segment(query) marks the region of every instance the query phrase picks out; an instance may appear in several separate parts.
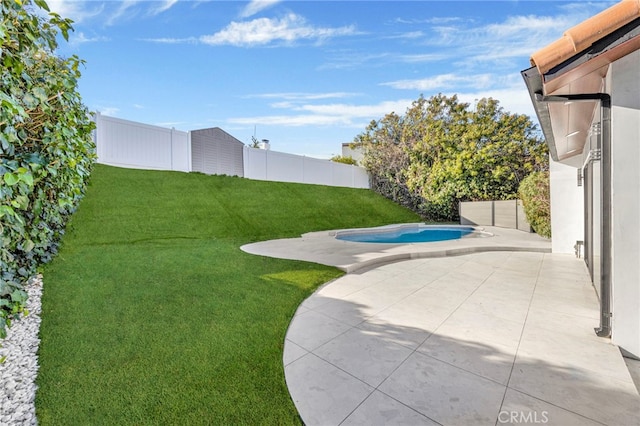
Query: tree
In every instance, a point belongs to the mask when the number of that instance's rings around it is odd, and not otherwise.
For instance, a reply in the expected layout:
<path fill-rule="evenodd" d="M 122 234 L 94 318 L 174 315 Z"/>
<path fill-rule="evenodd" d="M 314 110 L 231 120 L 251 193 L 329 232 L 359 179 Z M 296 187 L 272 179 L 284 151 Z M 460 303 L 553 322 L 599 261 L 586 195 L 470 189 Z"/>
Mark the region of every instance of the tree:
<path fill-rule="evenodd" d="M 355 140 L 365 146 L 365 166 L 375 178 L 392 179 L 398 190 L 421 198 L 420 206 L 416 211 L 430 219 L 441 220 L 456 220 L 458 216 L 458 202 L 463 201 L 472 201 L 516 198 L 519 184 L 530 172 L 547 169 L 546 146 L 528 116 L 506 113 L 495 99 L 480 99 L 473 109 L 469 104 L 460 102 L 456 96 L 436 95 L 427 100 L 422 96 L 414 102 L 402 118 L 393 112 L 377 122 L 372 122 L 363 134 L 357 136 Z"/>
<path fill-rule="evenodd" d="M 50 260 L 55 253 L 69 216 L 75 209 L 84 192 L 95 156 L 95 148 L 91 136 L 94 124 L 76 89 L 81 60 L 75 56 L 64 59 L 54 55 L 57 44 L 56 38 L 59 33 L 67 40 L 72 21 L 51 12 L 46 19 L 36 13 L 37 8 L 49 12 L 45 0 L 7 0 L 0 3 L 0 39 L 2 44 L 0 70 L 0 226 L 3 234 L 0 243 L 0 336 L 5 335 L 5 326 L 10 325 L 11 319 L 23 311 L 27 293 L 23 290 L 24 283 L 35 274 L 37 265 Z"/>

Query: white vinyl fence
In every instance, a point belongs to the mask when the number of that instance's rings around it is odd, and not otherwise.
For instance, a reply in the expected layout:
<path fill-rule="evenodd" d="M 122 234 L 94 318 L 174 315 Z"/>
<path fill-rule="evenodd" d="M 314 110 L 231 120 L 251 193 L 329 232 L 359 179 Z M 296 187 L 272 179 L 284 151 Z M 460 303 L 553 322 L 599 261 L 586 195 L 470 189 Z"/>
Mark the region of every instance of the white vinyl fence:
<path fill-rule="evenodd" d="M 190 132 L 185 132 L 96 114 L 96 124 L 95 139 L 99 163 L 130 168 L 181 171 L 188 172 L 195 171 L 230 174 L 252 179 L 358 188 L 369 188 L 369 176 L 364 168 L 320 159 L 248 147 L 219 128 L 198 130 Z M 231 169 L 221 169 L 219 163 L 237 163 L 226 158 L 216 158 L 221 155 L 236 152 L 236 145 L 240 146 L 240 163 Z"/>
<path fill-rule="evenodd" d="M 144 124 L 112 117 L 104 116 L 98 113 L 95 117 L 96 124 L 95 139 L 99 163 L 130 168 L 181 171 L 191 171 L 191 147 L 189 133 L 172 129 Z"/>
<path fill-rule="evenodd" d="M 244 177 L 251 179 L 312 184 L 358 188 L 369 188 L 369 176 L 364 168 L 330 161 L 291 154 L 253 148 L 245 145 L 244 152 Z"/>

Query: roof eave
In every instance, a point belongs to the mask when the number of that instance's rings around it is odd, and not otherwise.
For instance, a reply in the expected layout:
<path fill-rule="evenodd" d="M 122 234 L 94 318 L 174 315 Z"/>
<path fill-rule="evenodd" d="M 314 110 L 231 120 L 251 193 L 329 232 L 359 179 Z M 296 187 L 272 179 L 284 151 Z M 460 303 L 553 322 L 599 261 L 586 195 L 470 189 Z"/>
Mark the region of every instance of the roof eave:
<path fill-rule="evenodd" d="M 538 97 L 543 95 L 543 90 L 542 77 L 540 74 L 537 67 L 534 66 L 521 72 L 526 85 L 540 125 L 548 147 L 550 155 L 554 161 L 559 161 L 551 122 L 551 118 L 548 106 L 548 103 L 539 101 Z"/>

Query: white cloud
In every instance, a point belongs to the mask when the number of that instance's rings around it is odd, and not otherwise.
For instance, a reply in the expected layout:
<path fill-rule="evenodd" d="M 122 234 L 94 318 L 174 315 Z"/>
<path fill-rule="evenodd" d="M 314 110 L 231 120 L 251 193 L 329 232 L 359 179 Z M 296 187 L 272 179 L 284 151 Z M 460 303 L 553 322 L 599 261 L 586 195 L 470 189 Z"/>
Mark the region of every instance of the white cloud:
<path fill-rule="evenodd" d="M 279 126 L 290 127 L 313 126 L 349 126 L 353 124 L 348 118 L 332 115 L 326 116 L 320 115 L 311 114 L 307 115 L 287 115 L 267 116 L 231 118 L 227 121 L 234 124 L 253 125 Z"/>
<path fill-rule="evenodd" d="M 292 92 L 284 92 L 280 93 L 266 93 L 264 94 L 250 95 L 246 97 L 253 98 L 270 98 L 301 101 L 299 100 L 314 100 L 336 98 L 343 98 L 357 96 L 357 93 L 345 92 L 312 93 Z"/>
<path fill-rule="evenodd" d="M 115 117 L 119 114 L 120 109 L 116 107 L 109 107 L 99 106 L 94 108 L 96 111 L 103 115 L 114 117 Z"/>
<path fill-rule="evenodd" d="M 379 119 L 392 111 L 402 115 L 414 100 L 401 99 L 393 101 L 384 101 L 376 104 L 364 105 L 345 104 L 301 105 L 291 105 L 292 114 L 271 115 L 251 117 L 242 117 L 232 118 L 228 120 L 231 124 L 278 126 L 290 127 L 311 126 L 337 126 L 357 128 L 364 128 L 369 121 Z M 282 103 L 280 107 L 286 107 Z"/>
<path fill-rule="evenodd" d="M 150 14 L 155 15 L 159 14 L 166 11 L 176 4 L 179 0 L 165 0 L 156 5 L 154 1 L 154 7 L 150 10 Z"/>
<path fill-rule="evenodd" d="M 381 53 L 368 53 L 360 51 L 348 50 L 332 52 L 331 57 L 327 62 L 318 68 L 322 70 L 327 69 L 339 69 L 360 68 L 364 66 L 374 66 L 388 60 L 393 58 L 393 54 L 383 52 Z"/>
<path fill-rule="evenodd" d="M 448 89 L 454 87 L 468 87 L 485 88 L 490 87 L 495 84 L 498 77 L 492 74 L 464 75 L 460 75 L 451 73 L 447 73 L 428 78 L 399 80 L 390 82 L 382 83 L 381 85 L 391 87 L 397 89 L 430 91 L 444 89 Z"/>
<path fill-rule="evenodd" d="M 410 63 L 431 62 L 440 61 L 448 58 L 449 56 L 443 53 L 427 53 L 425 54 L 420 54 L 402 55 L 399 57 L 400 61 Z"/>
<path fill-rule="evenodd" d="M 254 15 L 276 4 L 281 2 L 281 0 L 253 0 L 241 11 L 240 15 L 243 19 Z"/>
<path fill-rule="evenodd" d="M 77 32 L 79 33 L 74 33 L 70 35 L 69 40 L 70 45 L 78 45 L 88 43 L 109 41 L 108 37 L 101 36 L 89 37 L 84 34 L 84 32 Z"/>
<path fill-rule="evenodd" d="M 525 15 L 511 16 L 500 22 L 479 26 L 453 20 L 433 26 L 431 30 L 437 35 L 425 40 L 428 45 L 444 47 L 453 55 L 462 59 L 455 65 L 471 67 L 481 63 L 497 63 L 514 65 L 512 60 L 527 57 L 541 47 L 546 45 L 561 37 L 563 31 L 573 26 L 606 7 L 603 3 L 596 4 L 584 2 L 563 7 L 561 13 L 553 16 Z"/>
<path fill-rule="evenodd" d="M 98 15 L 104 11 L 104 4 L 96 5 L 94 2 L 90 8 L 88 3 L 75 0 L 48 0 L 47 3 L 51 12 L 57 13 L 62 17 L 72 19 L 74 22 L 79 23 L 85 20 Z"/>
<path fill-rule="evenodd" d="M 214 34 L 200 37 L 200 42 L 211 45 L 228 45 L 250 47 L 250 46 L 265 45 L 278 41 L 289 43 L 302 39 L 321 41 L 328 38 L 355 34 L 356 30 L 353 26 L 334 28 L 328 28 L 314 27 L 308 24 L 302 16 L 290 13 L 280 19 L 262 18 L 244 22 L 232 22 L 224 29 Z"/>
<path fill-rule="evenodd" d="M 128 19 L 132 18 L 136 14 L 130 10 L 140 2 L 140 0 L 124 0 L 120 5 L 116 11 L 107 19 L 106 24 L 109 25 L 115 25 L 121 18 Z"/>
<path fill-rule="evenodd" d="M 413 100 L 406 99 L 391 101 L 384 101 L 377 104 L 365 105 L 341 104 L 307 105 L 298 108 L 298 109 L 322 115 L 331 116 L 336 116 L 352 118 L 365 118 L 378 119 L 391 112 L 395 112 L 402 115 Z"/>
<path fill-rule="evenodd" d="M 155 38 L 139 39 L 142 41 L 157 43 L 168 44 L 182 44 L 184 43 L 195 44 L 199 42 L 198 38 L 193 37 L 183 38 L 170 38 L 164 37 L 166 38 Z"/>

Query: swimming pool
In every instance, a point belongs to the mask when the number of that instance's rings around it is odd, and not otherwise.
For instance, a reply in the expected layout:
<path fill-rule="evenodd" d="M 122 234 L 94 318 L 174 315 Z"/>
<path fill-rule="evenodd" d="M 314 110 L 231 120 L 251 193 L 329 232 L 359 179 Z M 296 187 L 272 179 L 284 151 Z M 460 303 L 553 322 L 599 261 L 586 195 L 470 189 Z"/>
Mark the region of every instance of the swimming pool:
<path fill-rule="evenodd" d="M 412 243 L 432 242 L 452 240 L 466 237 L 487 236 L 491 235 L 480 231 L 473 227 L 467 226 L 445 225 L 431 225 L 413 224 L 411 225 L 395 225 L 386 227 L 341 231 L 336 232 L 336 239 L 353 242 L 376 243 L 389 243 L 393 244 Z"/>

